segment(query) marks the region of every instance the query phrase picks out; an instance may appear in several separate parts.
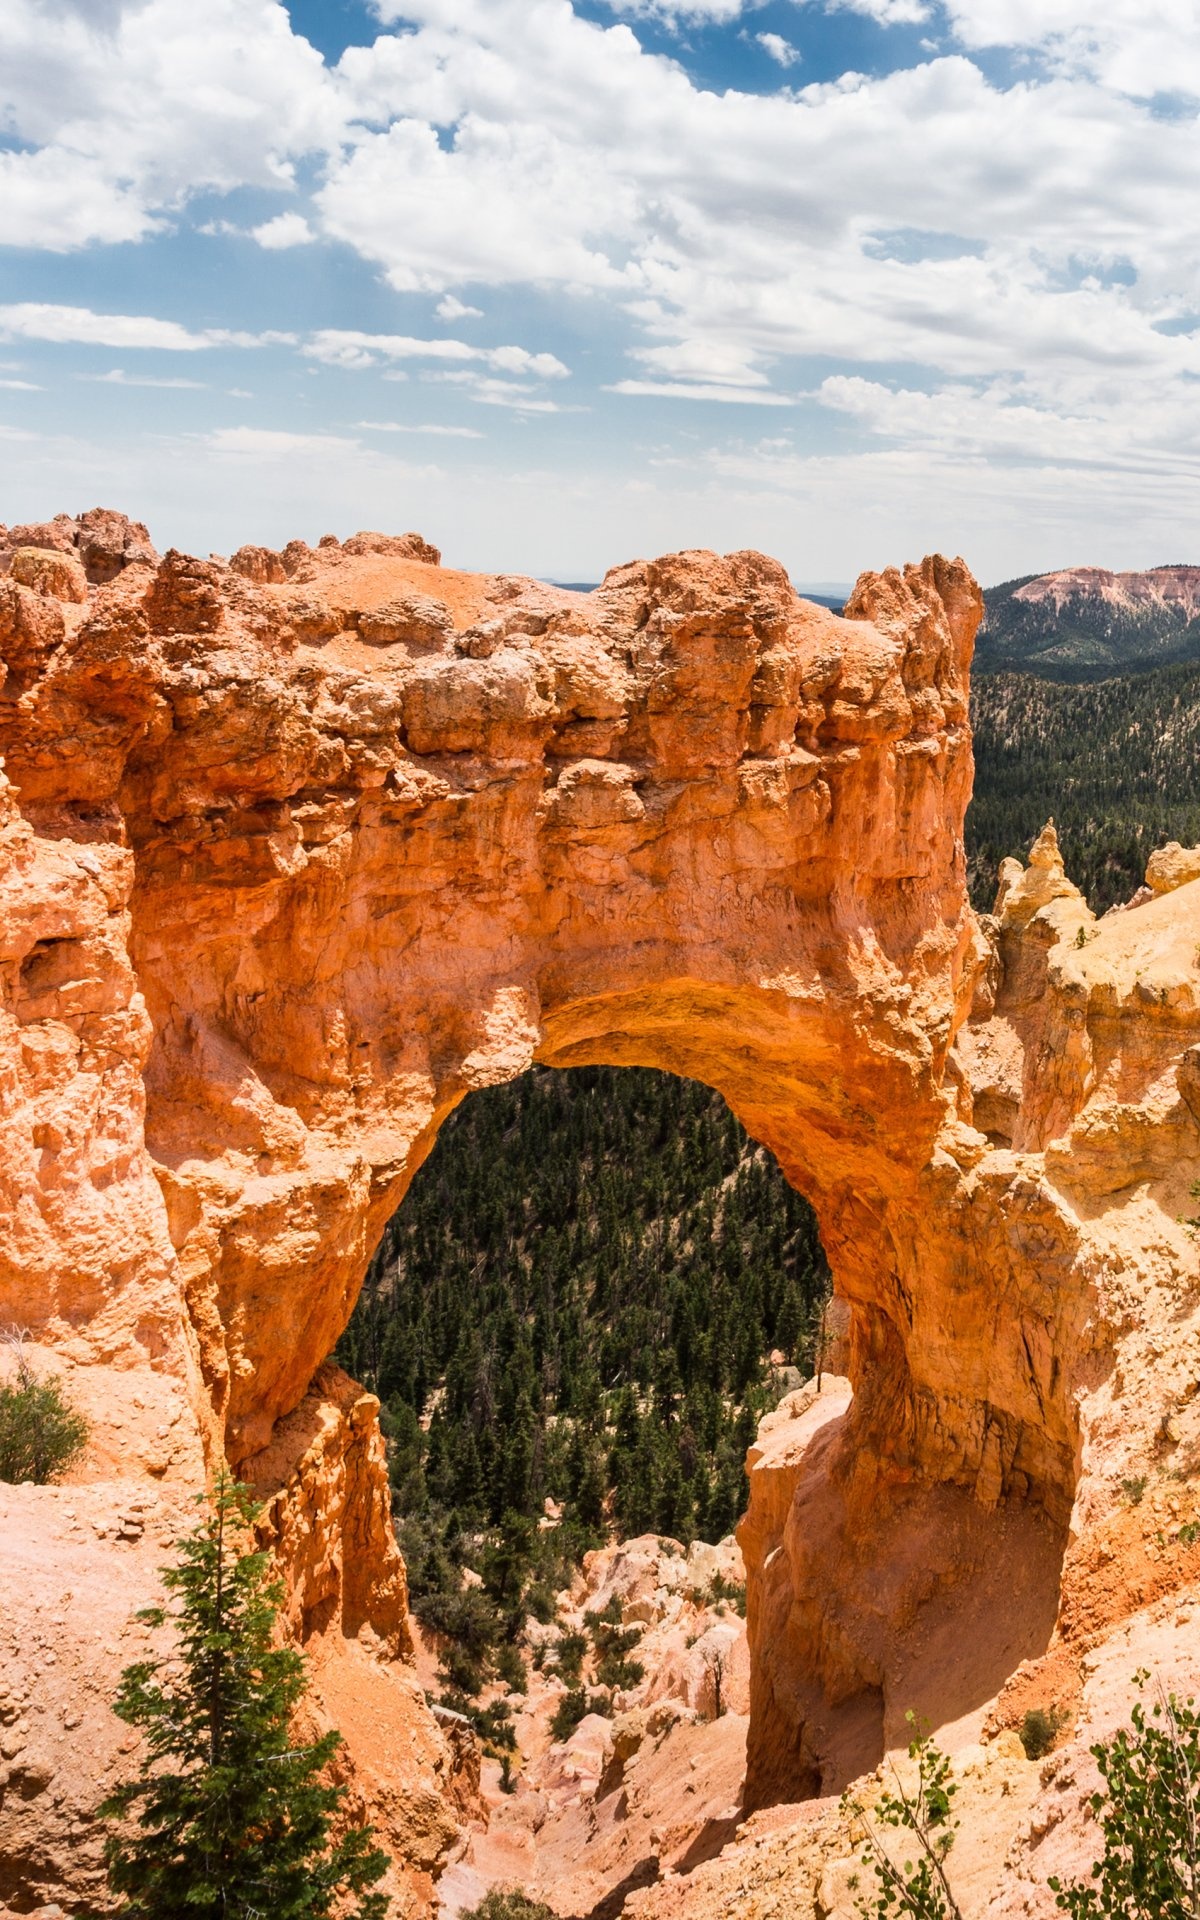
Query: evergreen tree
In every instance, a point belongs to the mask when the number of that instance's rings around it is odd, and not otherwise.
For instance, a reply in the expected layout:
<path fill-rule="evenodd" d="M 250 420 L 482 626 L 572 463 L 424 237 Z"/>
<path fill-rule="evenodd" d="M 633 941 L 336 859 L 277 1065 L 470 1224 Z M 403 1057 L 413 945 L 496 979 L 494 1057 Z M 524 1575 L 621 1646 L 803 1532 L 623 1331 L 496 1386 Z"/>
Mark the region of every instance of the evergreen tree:
<path fill-rule="evenodd" d="M 292 1745 L 289 1723 L 307 1685 L 300 1653 L 272 1643 L 283 1588 L 269 1579 L 268 1556 L 245 1546 L 246 1532 L 258 1513 L 247 1490 L 222 1473 L 200 1524 L 178 1543 L 179 1562 L 163 1572 L 164 1583 L 178 1599 L 174 1610 L 148 1609 L 138 1617 L 153 1627 L 172 1626 L 177 1647 L 174 1661 L 146 1660 L 126 1668 L 114 1707 L 119 1716 L 142 1733 L 147 1749 L 136 1778 L 118 1787 L 100 1808 L 103 1816 L 123 1824 L 105 1843 L 109 1882 L 124 1920 L 179 1920 L 186 1913 L 226 1920 L 316 1920 L 350 1911 L 360 1920 L 380 1920 L 390 1902 L 372 1888 L 389 1865 L 368 1828 L 354 1828 L 334 1843 L 329 1828 L 345 1789 L 322 1784 L 320 1777 L 341 1741 L 333 1730 L 310 1744 Z"/>

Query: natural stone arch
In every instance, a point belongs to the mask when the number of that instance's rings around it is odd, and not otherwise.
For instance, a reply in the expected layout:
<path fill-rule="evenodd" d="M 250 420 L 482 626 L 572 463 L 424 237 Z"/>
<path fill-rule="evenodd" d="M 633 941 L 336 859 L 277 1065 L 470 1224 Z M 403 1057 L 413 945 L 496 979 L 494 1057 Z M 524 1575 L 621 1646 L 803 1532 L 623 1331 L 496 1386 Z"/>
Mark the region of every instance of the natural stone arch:
<path fill-rule="evenodd" d="M 970 940 L 960 835 L 970 767 L 963 678 L 978 600 L 965 572 L 939 563 L 877 583 L 887 622 L 844 621 L 796 601 L 780 569 L 756 556 L 688 556 L 618 571 L 591 602 L 526 587 L 430 657 L 400 642 L 381 659 L 350 631 L 316 651 L 232 660 L 229 628 L 216 629 L 225 666 L 220 692 L 179 726 L 178 703 L 124 767 L 122 805 L 138 853 L 131 949 L 156 1032 L 147 1073 L 147 1144 L 163 1176 L 184 1261 L 207 1262 L 231 1373 L 226 1445 L 241 1460 L 295 1402 L 338 1332 L 377 1234 L 456 1098 L 540 1061 L 655 1065 L 712 1083 L 816 1203 L 839 1271 L 847 1251 L 841 1209 L 902 1217 L 945 1112 L 939 1083 Z M 293 1317 L 284 1346 L 263 1283 L 277 1271 Z M 361 600 L 364 588 L 344 566 L 321 584 Z"/>
<path fill-rule="evenodd" d="M 152 572 L 137 563 L 20 659 L 6 726 L 7 767 L 28 821 L 78 852 L 80 902 L 98 885 L 109 905 L 69 940 L 105 978 L 125 1050 L 95 1071 L 124 1087 L 145 1058 L 145 1150 L 133 1115 L 124 1156 L 73 1242 L 71 1220 L 22 1255 L 47 1329 L 65 1325 L 78 1269 L 97 1296 L 89 1321 L 198 1362 L 217 1442 L 248 1473 L 280 1437 L 345 1322 L 374 1243 L 456 1099 L 540 1062 L 656 1065 L 712 1084 L 814 1204 L 838 1289 L 851 1304 L 854 1401 L 806 1481 L 813 1533 L 803 1536 L 792 1475 L 752 1617 L 758 1634 L 751 1796 L 780 1792 L 878 1749 L 900 1624 L 948 1571 L 956 1526 L 978 1561 L 996 1532 L 987 1516 L 1010 1495 L 1062 1525 L 1075 1477 L 1068 1323 L 1050 1313 L 1041 1281 L 1006 1234 L 1012 1174 L 974 1175 L 986 1148 L 950 1045 L 983 978 L 985 952 L 966 902 L 962 826 L 971 775 L 966 679 L 981 596 L 963 564 L 936 559 L 861 581 L 843 619 L 798 600 L 779 565 L 755 554 L 684 554 L 614 570 L 593 596 L 440 570 L 423 545 L 362 536 L 344 546 L 209 564 L 171 554 Z M 1017 1202 L 1058 1259 L 1070 1230 L 1040 1187 Z M 34 994 L 68 978 L 57 934 L 30 974 Z M 921 1579 L 886 1583 L 902 1538 L 920 1542 Z M 104 1261 L 107 1210 L 124 1205 L 129 1255 Z M 1040 1596 L 1062 1539 L 1024 1553 Z M 95 1188 L 86 1158 L 63 1175 Z M 128 887 L 128 969 L 120 914 Z"/>

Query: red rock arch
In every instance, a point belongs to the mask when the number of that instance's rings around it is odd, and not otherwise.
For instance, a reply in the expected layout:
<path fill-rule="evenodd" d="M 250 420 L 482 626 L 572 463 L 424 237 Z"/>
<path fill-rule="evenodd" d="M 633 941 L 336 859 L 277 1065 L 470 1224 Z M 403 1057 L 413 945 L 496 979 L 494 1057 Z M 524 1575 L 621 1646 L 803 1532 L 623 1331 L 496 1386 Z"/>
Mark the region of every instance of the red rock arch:
<path fill-rule="evenodd" d="M 963 563 L 938 559 L 861 580 L 843 619 L 797 599 L 781 567 L 760 555 L 686 553 L 615 569 L 594 595 L 443 570 L 425 545 L 361 535 L 343 547 L 244 552 L 231 564 L 138 556 L 80 607 L 9 585 L 0 616 L 9 675 L 2 712 L 10 854 L 54 879 L 9 946 L 14 996 L 6 1041 L 19 1051 L 38 1022 L 77 1023 L 83 1051 L 10 1080 L 11 1184 L 25 1225 L 0 1261 L 0 1307 L 16 1294 L 47 1339 L 126 1367 L 140 1358 L 183 1384 L 210 1435 L 248 1473 L 266 1458 L 345 1324 L 374 1242 L 457 1099 L 539 1061 L 657 1066 L 713 1084 L 815 1205 L 839 1289 L 851 1305 L 855 1401 L 787 1512 L 751 1517 L 761 1566 L 751 1605 L 758 1646 L 751 1796 L 785 1792 L 878 1746 L 901 1618 L 948 1572 L 947 1528 L 984 1556 L 1006 1500 L 1053 1517 L 1045 1543 L 1021 1536 L 1039 1597 L 1072 1495 L 1075 1445 L 1067 1374 L 1036 1274 L 1005 1249 L 1004 1194 L 974 1176 L 985 1147 L 949 1049 L 982 976 L 983 948 L 966 901 L 962 825 L 972 777 L 966 682 L 981 596 Z M 905 1564 L 905 1539 L 925 1556 L 916 1582 L 878 1573 Z M 1059 1246 L 1069 1230 L 1043 1197 L 1038 1230 Z"/>

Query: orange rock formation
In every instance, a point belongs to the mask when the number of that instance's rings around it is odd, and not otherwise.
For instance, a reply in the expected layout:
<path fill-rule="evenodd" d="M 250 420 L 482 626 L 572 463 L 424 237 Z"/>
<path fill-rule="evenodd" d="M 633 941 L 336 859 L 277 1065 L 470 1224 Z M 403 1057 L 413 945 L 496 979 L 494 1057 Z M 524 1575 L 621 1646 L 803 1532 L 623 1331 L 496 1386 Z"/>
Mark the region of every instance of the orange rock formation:
<path fill-rule="evenodd" d="M 1113 1466 L 1092 1471 L 1093 1434 L 1115 1420 L 1136 1454 L 1186 1365 L 1119 1421 L 1114 1353 L 1166 1265 L 1182 1302 L 1196 1253 L 1172 1212 L 1199 1166 L 1193 886 L 1096 929 L 1047 842 L 1027 875 L 1011 872 L 1001 922 L 981 928 L 965 902 L 962 822 L 972 780 L 966 685 L 981 596 L 963 563 L 938 559 L 862 579 L 842 619 L 797 599 L 779 565 L 757 554 L 686 553 L 614 569 L 593 595 L 450 571 L 416 535 L 243 549 L 228 562 L 151 553 L 143 529 L 96 514 L 12 531 L 0 594 L 0 954 L 5 989 L 0 1019 L 0 1322 L 26 1325 L 88 1407 L 96 1437 L 82 1477 L 103 1488 L 190 1489 L 221 1451 L 272 1499 L 266 1520 L 290 1580 L 291 1614 L 370 1803 L 408 1868 L 404 1897 L 417 1912 L 472 1786 L 416 1694 L 372 1402 L 325 1364 L 381 1230 L 457 1100 L 538 1062 L 654 1065 L 713 1084 L 816 1206 L 839 1291 L 849 1304 L 852 1393 L 802 1412 L 746 1522 L 752 1676 L 748 1795 L 752 1805 L 823 1790 L 876 1763 L 910 1705 L 944 1723 L 969 1720 L 1052 1641 L 1068 1536 L 1112 1507 Z M 63 1849 L 22 1841 L 0 1899 L 79 1890 Z M 64 1759 L 44 1789 L 82 1821 L 91 1783 Z M 88 1563 L 101 1581 L 114 1549 L 97 1535 Z"/>

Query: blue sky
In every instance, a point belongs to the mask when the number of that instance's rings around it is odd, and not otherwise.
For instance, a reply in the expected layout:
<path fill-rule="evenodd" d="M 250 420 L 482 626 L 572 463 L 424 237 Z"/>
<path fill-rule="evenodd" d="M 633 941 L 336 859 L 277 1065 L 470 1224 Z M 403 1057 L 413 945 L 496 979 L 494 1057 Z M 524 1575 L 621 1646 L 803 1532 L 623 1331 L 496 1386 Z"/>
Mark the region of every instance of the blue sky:
<path fill-rule="evenodd" d="M 0 522 L 111 503 L 147 520 L 156 539 L 202 551 L 366 527 L 421 529 L 457 563 L 588 579 L 628 556 L 687 545 L 764 547 L 812 585 L 937 549 L 962 552 L 985 581 L 1071 562 L 1133 566 L 1200 555 L 1195 539 L 1200 421 L 1200 12 L 1187 0 L 945 0 L 293 0 L 0 0 Z"/>

